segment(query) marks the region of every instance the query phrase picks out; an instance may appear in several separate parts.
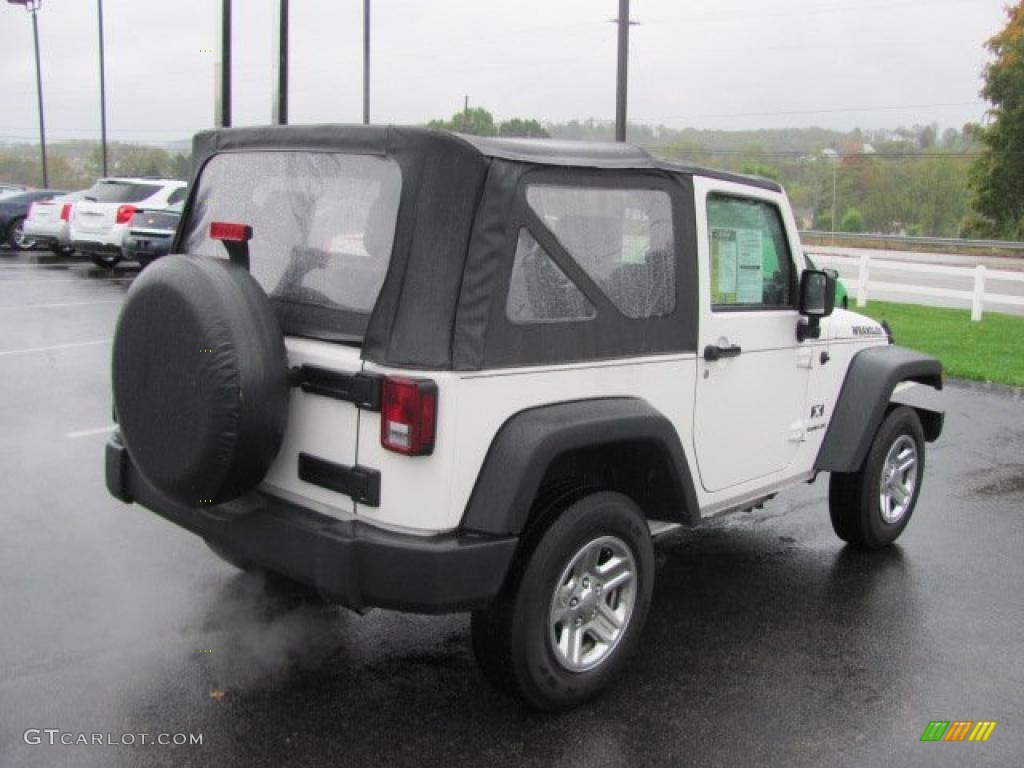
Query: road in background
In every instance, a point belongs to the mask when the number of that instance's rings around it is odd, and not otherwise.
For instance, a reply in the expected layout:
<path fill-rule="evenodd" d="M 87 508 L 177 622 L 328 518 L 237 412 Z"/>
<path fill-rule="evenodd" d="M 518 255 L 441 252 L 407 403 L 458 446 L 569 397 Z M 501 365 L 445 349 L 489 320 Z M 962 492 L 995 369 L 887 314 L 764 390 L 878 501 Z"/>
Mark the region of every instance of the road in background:
<path fill-rule="evenodd" d="M 142 509 L 110 498 L 103 484 L 103 447 L 110 428 L 109 345 L 120 301 L 133 274 L 29 255 L 0 255 L 0 552 L 0 766 L 327 766 L 626 766 L 742 765 L 915 766 L 1015 765 L 1024 751 L 1024 621 L 1022 540 L 1024 536 L 1024 395 L 1019 391 L 951 384 L 941 396 L 948 411 L 946 433 L 930 450 L 923 492 L 913 520 L 897 546 L 871 555 L 845 549 L 830 530 L 826 476 L 783 494 L 764 508 L 668 535 L 657 544 L 656 588 L 639 654 L 619 683 L 592 704 L 562 715 L 535 714 L 487 686 L 473 663 L 466 616 L 419 617 L 377 610 L 365 615 L 268 594 L 260 577 L 240 574 L 210 554 L 200 539 Z M 72 734 L 202 733 L 203 746 L 54 746 L 25 744 L 26 729 L 49 729 Z M 930 720 L 997 720 L 988 743 L 921 743 Z"/>

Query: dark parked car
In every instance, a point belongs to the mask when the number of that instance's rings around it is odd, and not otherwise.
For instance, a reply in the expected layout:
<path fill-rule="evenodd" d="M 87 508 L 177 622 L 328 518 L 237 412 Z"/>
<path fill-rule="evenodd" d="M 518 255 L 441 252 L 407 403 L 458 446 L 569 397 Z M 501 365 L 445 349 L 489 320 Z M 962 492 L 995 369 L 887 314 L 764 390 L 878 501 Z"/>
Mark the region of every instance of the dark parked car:
<path fill-rule="evenodd" d="M 144 268 L 157 258 L 167 255 L 170 249 L 176 229 L 182 213 L 184 203 L 180 202 L 162 210 L 141 210 L 135 213 L 122 244 L 124 259 L 135 260 Z"/>
<path fill-rule="evenodd" d="M 67 194 L 65 190 L 34 190 L 0 200 L 0 241 L 12 248 L 21 249 L 34 247 L 35 241 L 26 237 L 23 231 L 23 223 L 28 214 L 30 205 L 35 202 L 49 200 L 56 196 Z"/>

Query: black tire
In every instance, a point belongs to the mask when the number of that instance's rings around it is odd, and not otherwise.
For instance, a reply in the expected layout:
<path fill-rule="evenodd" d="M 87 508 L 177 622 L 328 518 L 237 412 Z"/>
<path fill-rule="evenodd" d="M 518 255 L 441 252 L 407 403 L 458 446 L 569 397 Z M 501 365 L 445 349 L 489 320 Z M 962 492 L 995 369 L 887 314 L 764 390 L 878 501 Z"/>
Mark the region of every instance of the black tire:
<path fill-rule="evenodd" d="M 25 236 L 23 232 L 23 226 L 25 221 L 25 217 L 20 217 L 13 220 L 10 224 L 7 231 L 6 240 L 9 247 L 14 250 L 31 250 L 35 245 L 35 241 Z"/>
<path fill-rule="evenodd" d="M 855 473 L 832 473 L 829 488 L 829 502 L 832 525 L 839 538 L 856 548 L 874 550 L 888 546 L 900 536 L 910 520 L 920 492 L 925 466 L 925 440 L 919 417 L 911 407 L 899 406 L 892 410 L 878 428 L 862 468 Z M 913 446 L 914 472 L 911 492 L 907 494 L 905 488 L 909 475 L 909 470 L 898 471 L 892 479 L 908 500 L 904 509 L 889 507 L 889 500 L 883 502 L 882 479 L 891 451 L 898 450 L 897 443 L 908 450 Z"/>
<path fill-rule="evenodd" d="M 120 254 L 112 253 L 95 253 L 90 255 L 92 261 L 98 266 L 102 268 L 111 269 L 115 267 L 122 260 L 122 256 Z"/>
<path fill-rule="evenodd" d="M 599 694 L 619 673 L 637 647 L 650 604 L 654 577 L 654 553 L 646 520 L 635 502 L 618 493 L 601 492 L 583 497 L 528 535 L 500 595 L 488 609 L 474 612 L 471 620 L 473 651 L 485 676 L 500 690 L 518 695 L 532 706 L 546 711 L 570 708 Z M 558 657 L 549 612 L 556 607 L 556 592 L 574 557 L 588 550 L 611 554 L 612 548 L 601 549 L 603 544 L 631 554 L 632 577 L 601 596 L 600 571 L 583 571 L 563 588 L 565 615 L 574 615 L 568 608 L 571 594 L 586 594 L 576 600 L 574 611 L 599 611 L 598 601 L 617 601 L 624 614 L 618 636 L 591 667 L 574 671 Z M 589 590 L 579 591 L 588 573 L 597 574 Z M 596 654 L 600 650 L 591 636 L 589 653 Z M 623 596 L 632 588 L 631 611 Z M 582 637 L 596 621 L 576 631 Z M 560 632 L 570 632 L 568 618 Z"/>

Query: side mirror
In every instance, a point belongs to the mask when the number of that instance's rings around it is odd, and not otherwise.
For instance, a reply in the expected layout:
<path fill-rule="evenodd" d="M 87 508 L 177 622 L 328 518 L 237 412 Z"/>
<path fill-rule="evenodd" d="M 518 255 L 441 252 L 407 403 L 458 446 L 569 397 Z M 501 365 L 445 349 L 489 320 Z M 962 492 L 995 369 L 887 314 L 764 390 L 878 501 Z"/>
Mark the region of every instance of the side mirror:
<path fill-rule="evenodd" d="M 797 338 L 801 342 L 808 338 L 820 338 L 820 319 L 831 315 L 834 309 L 836 284 L 835 279 L 825 271 L 806 269 L 801 276 L 799 295 L 799 312 L 806 320 L 801 320 L 797 328 Z"/>

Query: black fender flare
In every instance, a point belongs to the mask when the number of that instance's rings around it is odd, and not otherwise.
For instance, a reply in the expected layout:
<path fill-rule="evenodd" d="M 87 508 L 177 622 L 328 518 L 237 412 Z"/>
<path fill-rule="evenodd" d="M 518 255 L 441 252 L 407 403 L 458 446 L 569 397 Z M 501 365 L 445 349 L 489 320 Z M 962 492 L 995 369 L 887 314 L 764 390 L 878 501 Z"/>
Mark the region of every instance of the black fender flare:
<path fill-rule="evenodd" d="M 676 521 L 694 526 L 701 518 L 692 476 L 676 429 L 666 416 L 643 399 L 622 397 L 581 400 L 542 406 L 518 412 L 508 419 L 497 432 L 488 451 L 465 511 L 461 526 L 463 530 L 489 534 L 519 534 L 523 530 L 547 469 L 561 456 L 571 451 L 615 444 L 640 442 L 654 447 L 669 466 L 669 496 L 674 501 Z"/>
<path fill-rule="evenodd" d="M 896 385 L 905 381 L 920 383 L 941 390 L 943 385 L 942 364 L 936 359 L 903 347 L 887 345 L 868 348 L 857 353 L 852 359 L 834 409 L 833 414 L 815 462 L 815 469 L 819 471 L 854 472 L 861 467 L 870 447 L 871 442 L 889 407 Z M 942 429 L 942 412 L 928 410 L 932 417 L 926 420 L 926 436 L 930 442 L 937 439 Z"/>

